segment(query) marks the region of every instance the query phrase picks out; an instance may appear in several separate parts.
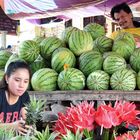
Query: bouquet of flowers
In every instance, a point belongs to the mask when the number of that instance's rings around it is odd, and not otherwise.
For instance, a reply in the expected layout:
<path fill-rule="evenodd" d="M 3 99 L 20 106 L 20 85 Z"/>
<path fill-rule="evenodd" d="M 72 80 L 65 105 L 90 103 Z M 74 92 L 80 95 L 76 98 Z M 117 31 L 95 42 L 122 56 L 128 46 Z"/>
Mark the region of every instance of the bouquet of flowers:
<path fill-rule="evenodd" d="M 71 104 L 71 107 L 68 107 L 65 113 L 59 113 L 58 115 L 58 119 L 53 129 L 60 134 L 57 140 L 60 140 L 68 135 L 77 135 L 77 131 L 78 131 L 80 136 L 82 135 L 81 139 L 84 140 L 96 140 L 94 139 L 100 140 L 98 139 L 105 140 L 127 140 L 125 139 L 134 140 L 139 140 L 140 138 L 140 132 L 139 128 L 140 120 L 138 116 L 140 113 L 140 111 L 136 109 L 136 105 L 133 103 L 126 101 L 116 101 L 113 106 L 111 103 L 106 104 L 102 104 L 96 108 L 94 106 L 94 102 L 90 102 L 84 101 L 79 104 L 75 106 Z M 125 129 L 124 133 L 118 131 L 122 130 L 120 129 L 124 130 L 125 127 Z"/>

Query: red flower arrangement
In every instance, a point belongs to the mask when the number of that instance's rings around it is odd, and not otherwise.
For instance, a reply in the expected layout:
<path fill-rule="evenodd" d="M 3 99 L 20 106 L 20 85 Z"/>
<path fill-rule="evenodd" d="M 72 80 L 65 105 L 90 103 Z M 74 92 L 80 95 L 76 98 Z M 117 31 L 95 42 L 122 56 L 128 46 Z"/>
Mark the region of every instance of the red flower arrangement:
<path fill-rule="evenodd" d="M 133 134 L 129 132 L 119 136 L 118 135 L 116 130 L 122 126 L 129 128 L 130 125 L 134 125 L 138 128 L 140 121 L 137 115 L 140 114 L 140 111 L 136 110 L 136 105 L 133 103 L 128 102 L 124 101 L 116 101 L 114 107 L 110 104 L 103 104 L 98 107 L 95 110 L 94 106 L 94 102 L 89 102 L 85 101 L 78 104 L 80 105 L 68 107 L 65 114 L 61 113 L 58 114 L 58 119 L 54 127 L 54 130 L 58 132 L 62 135 L 66 135 L 67 134 L 67 130 L 69 130 L 74 134 L 76 134 L 77 130 L 80 130 L 84 135 L 84 131 L 87 130 L 88 132 L 93 131 L 96 127 L 97 125 L 100 126 L 101 130 L 102 139 L 105 140 L 124 140 L 128 139 L 131 140 L 135 140 L 132 138 L 140 138 L 140 130 L 136 132 Z M 96 134 L 92 137 L 95 138 Z M 111 139 L 110 136 L 110 132 L 111 134 Z M 134 139 L 137 140 L 139 139 Z"/>

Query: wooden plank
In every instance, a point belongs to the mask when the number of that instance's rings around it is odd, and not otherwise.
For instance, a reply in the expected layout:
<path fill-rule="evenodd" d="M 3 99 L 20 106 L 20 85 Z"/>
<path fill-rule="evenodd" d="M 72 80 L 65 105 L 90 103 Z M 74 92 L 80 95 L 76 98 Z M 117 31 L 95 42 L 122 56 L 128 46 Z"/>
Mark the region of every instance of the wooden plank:
<path fill-rule="evenodd" d="M 120 91 L 110 90 L 100 91 L 86 90 L 83 90 L 79 91 L 57 91 L 45 92 L 33 91 L 29 91 L 30 96 L 35 96 L 38 98 L 36 99 L 41 99 L 51 101 L 58 101 L 75 100 L 91 100 L 104 101 L 121 100 L 138 101 L 140 101 L 140 90 L 130 91 Z"/>

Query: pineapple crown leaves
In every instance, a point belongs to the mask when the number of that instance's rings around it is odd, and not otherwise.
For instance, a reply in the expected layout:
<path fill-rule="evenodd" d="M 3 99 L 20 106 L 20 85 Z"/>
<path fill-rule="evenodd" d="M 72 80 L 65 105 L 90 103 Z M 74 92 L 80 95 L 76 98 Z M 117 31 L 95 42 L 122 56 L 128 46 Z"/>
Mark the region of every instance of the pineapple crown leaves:
<path fill-rule="evenodd" d="M 77 129 L 76 134 L 72 133 L 71 131 L 67 129 L 67 134 L 66 135 L 62 135 L 62 140 L 82 140 L 83 136 L 83 133 L 80 132 L 79 129 Z"/>
<path fill-rule="evenodd" d="M 48 124 L 46 128 L 44 132 L 43 130 L 42 133 L 38 131 L 36 131 L 35 139 L 38 140 L 55 140 L 55 138 L 60 134 L 55 132 L 50 133 L 49 127 Z"/>
<path fill-rule="evenodd" d="M 0 128 L 0 140 L 7 140 L 11 139 L 14 135 L 14 130 L 10 129 L 10 131 L 9 129 L 7 134 L 7 130 L 6 127 L 2 127 L 4 128 Z"/>
<path fill-rule="evenodd" d="M 39 99 L 38 101 L 35 96 L 31 98 L 30 97 L 30 102 L 26 104 L 25 105 L 27 113 L 26 116 L 26 124 L 31 125 L 35 124 L 37 121 L 41 119 L 41 112 L 43 112 L 46 100 L 45 102 L 45 100 L 43 101 Z"/>

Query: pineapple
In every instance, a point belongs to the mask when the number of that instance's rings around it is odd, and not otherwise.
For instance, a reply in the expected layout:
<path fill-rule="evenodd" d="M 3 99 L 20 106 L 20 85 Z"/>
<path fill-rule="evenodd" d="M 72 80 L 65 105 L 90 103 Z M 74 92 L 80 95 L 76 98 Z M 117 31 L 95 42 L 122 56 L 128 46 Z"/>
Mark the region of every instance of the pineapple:
<path fill-rule="evenodd" d="M 76 134 L 74 134 L 69 130 L 67 130 L 67 134 L 62 136 L 62 140 L 82 140 L 83 136 L 83 133 L 80 133 L 79 129 L 78 131 L 77 129 Z"/>
<path fill-rule="evenodd" d="M 14 138 L 14 130 L 11 129 L 7 131 L 9 132 L 7 133 L 6 127 L 3 128 L 0 128 L 0 140 L 10 140 L 13 136 Z"/>
<path fill-rule="evenodd" d="M 27 113 L 26 116 L 26 124 L 28 125 L 32 125 L 33 126 L 37 124 L 35 123 L 39 120 L 41 120 L 41 113 L 43 112 L 45 104 L 45 101 L 39 100 L 37 100 L 35 96 L 31 98 L 30 103 L 26 104 L 25 105 Z"/>
<path fill-rule="evenodd" d="M 48 125 L 45 130 L 46 131 L 42 131 L 42 133 L 38 131 L 37 130 L 35 136 L 34 140 L 55 140 L 55 139 L 59 134 L 60 133 L 56 133 L 54 132 L 50 133 Z"/>

